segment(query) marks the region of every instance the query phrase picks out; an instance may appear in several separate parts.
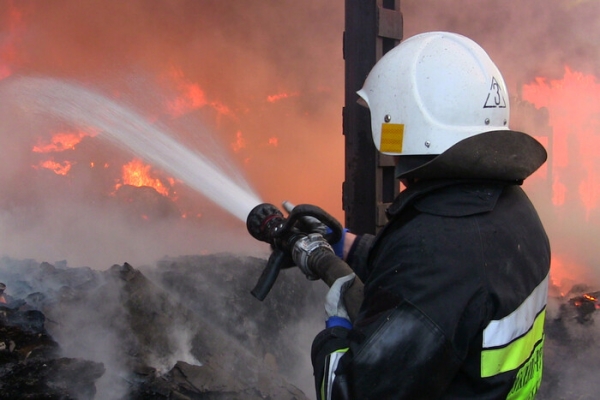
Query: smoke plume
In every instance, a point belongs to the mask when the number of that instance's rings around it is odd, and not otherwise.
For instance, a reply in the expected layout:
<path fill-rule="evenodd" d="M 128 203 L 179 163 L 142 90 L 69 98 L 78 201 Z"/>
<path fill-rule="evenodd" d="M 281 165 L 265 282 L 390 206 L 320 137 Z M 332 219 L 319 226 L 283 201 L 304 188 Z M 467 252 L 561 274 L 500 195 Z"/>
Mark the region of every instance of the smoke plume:
<path fill-rule="evenodd" d="M 226 173 L 256 191 L 262 200 L 277 204 L 283 200 L 320 205 L 342 221 L 341 194 L 344 167 L 341 116 L 344 89 L 342 45 L 344 2 L 275 0 L 257 1 L 182 0 L 178 1 L 57 0 L 52 2 L 0 0 L 0 87 L 23 77 L 39 77 L 74 83 L 98 92 L 145 117 L 149 122 L 167 126 L 175 138 L 192 149 L 209 155 Z M 150 173 L 169 189 L 169 196 L 124 182 L 121 169 L 134 158 L 130 152 L 93 134 L 94 127 L 74 126 L 72 121 L 39 119 L 0 90 L 0 255 L 49 261 L 68 260 L 69 264 L 104 269 L 115 263 L 150 264 L 160 257 L 214 252 L 234 248 L 245 254 L 265 254 L 268 249 L 249 238 L 242 223 L 201 195 L 154 166 Z M 512 127 L 535 135 L 548 149 L 549 162 L 524 185 L 538 208 L 553 246 L 553 281 L 563 293 L 582 279 L 595 286 L 600 280 L 595 240 L 600 226 L 600 166 L 597 162 L 600 106 L 598 83 L 600 56 L 596 43 L 599 28 L 600 2 L 592 0 L 533 0 L 528 2 L 407 0 L 401 2 L 405 37 L 429 30 L 446 30 L 466 34 L 484 47 L 502 71 L 513 99 Z M 60 132 L 79 137 L 76 147 L 50 153 L 35 153 L 32 148 L 49 143 Z M 573 93 L 558 90 L 572 81 L 586 84 Z M 544 100 L 572 96 L 566 104 Z M 589 114 L 577 115 L 585 103 Z"/>

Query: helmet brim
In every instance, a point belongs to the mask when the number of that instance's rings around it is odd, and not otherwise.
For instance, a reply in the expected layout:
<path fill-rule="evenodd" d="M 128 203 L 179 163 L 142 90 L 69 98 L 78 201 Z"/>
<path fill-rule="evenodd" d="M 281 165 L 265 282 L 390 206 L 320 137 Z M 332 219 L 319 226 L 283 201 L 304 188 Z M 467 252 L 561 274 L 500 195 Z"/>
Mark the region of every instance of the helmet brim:
<path fill-rule="evenodd" d="M 401 171 L 396 178 L 441 179 L 489 179 L 511 181 L 522 181 L 538 169 L 547 159 L 547 153 L 543 146 L 534 138 L 524 133 L 510 130 L 496 130 L 475 135 L 458 142 L 431 160 L 413 169 Z"/>

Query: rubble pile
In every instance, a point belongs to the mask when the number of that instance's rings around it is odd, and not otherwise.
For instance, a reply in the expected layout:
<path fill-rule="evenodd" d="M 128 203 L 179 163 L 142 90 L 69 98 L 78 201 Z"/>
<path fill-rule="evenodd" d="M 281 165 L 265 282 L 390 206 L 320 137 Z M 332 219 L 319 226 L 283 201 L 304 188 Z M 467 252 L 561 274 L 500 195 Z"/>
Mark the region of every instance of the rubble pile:
<path fill-rule="evenodd" d="M 221 254 L 217 255 L 182 257 L 162 260 L 157 267 L 133 267 L 128 264 L 116 265 L 105 271 L 67 267 L 65 263 L 40 263 L 30 260 L 0 259 L 0 279 L 7 284 L 6 294 L 10 301 L 0 307 L 0 393 L 14 393 L 13 398 L 82 399 L 308 399 L 294 380 L 300 372 L 309 374 L 307 349 L 311 342 L 301 343 L 301 326 L 306 326 L 308 315 L 314 314 L 315 328 L 307 333 L 307 337 L 314 335 L 322 324 L 321 301 L 326 288 L 303 279 L 297 274 L 283 272 L 269 296 L 263 303 L 255 299 L 249 293 L 266 262 L 262 259 Z"/>
<path fill-rule="evenodd" d="M 44 316 L 41 312 L 34 310 L 20 310 L 8 304 L 0 307 L 0 365 L 0 387 L 1 397 L 14 399 L 29 398 L 63 399 L 76 398 L 92 399 L 95 394 L 95 387 L 94 382 L 105 372 L 102 364 L 90 361 L 72 358 L 60 357 L 59 346 L 44 329 Z"/>
<path fill-rule="evenodd" d="M 595 309 L 596 299 L 591 297 L 592 289 L 586 285 L 578 284 L 562 295 L 557 288 L 552 289 L 548 300 L 547 315 L 545 328 L 544 366 L 542 384 L 536 400 L 596 400 L 600 391 L 600 382 L 597 378 L 597 372 L 600 368 L 600 320 L 596 321 L 600 316 L 599 312 L 596 316 Z"/>
<path fill-rule="evenodd" d="M 0 259 L 0 281 L 7 283 L 5 293 L 0 295 L 0 391 L 2 398 L 21 399 L 194 399 L 294 399 L 301 400 L 314 398 L 309 353 L 310 343 L 323 324 L 322 301 L 326 292 L 325 285 L 308 281 L 292 270 L 284 270 L 267 298 L 261 303 L 249 294 L 267 260 L 228 254 L 213 254 L 162 259 L 154 266 L 115 265 L 103 272 L 84 267 L 72 268 L 61 262 L 52 264 L 26 260 Z M 594 399 L 600 387 L 595 375 L 600 366 L 598 325 L 594 320 L 598 303 L 596 292 L 579 290 L 560 297 L 549 297 L 546 327 L 544 377 L 537 400 Z"/>

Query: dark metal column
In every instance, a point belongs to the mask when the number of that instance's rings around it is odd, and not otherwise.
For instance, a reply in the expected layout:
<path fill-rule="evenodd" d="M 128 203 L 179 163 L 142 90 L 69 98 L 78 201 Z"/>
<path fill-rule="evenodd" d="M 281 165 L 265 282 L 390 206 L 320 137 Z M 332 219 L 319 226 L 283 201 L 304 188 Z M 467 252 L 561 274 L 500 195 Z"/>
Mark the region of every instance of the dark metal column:
<path fill-rule="evenodd" d="M 400 0 L 345 0 L 345 29 L 343 42 L 345 66 L 345 103 L 343 111 L 343 132 L 345 136 L 345 181 L 343 185 L 342 203 L 345 214 L 345 226 L 355 233 L 374 233 L 386 223 L 385 210 L 400 189 L 394 175 L 393 158 L 378 153 L 372 141 L 369 110 L 357 104 L 358 95 L 355 93 L 361 88 L 369 72 L 379 58 L 401 41 L 403 28 L 402 17 L 400 9 Z"/>

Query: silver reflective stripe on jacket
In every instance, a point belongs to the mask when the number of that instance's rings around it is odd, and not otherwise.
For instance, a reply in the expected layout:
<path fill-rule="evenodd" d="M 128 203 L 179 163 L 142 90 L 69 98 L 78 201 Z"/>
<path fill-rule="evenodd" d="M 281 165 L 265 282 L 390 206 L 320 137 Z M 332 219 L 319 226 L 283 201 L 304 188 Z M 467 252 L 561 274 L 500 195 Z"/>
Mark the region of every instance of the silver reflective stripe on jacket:
<path fill-rule="evenodd" d="M 533 290 L 533 291 L 517 309 L 502 319 L 492 321 L 483 332 L 483 347 L 481 355 L 481 377 L 491 377 L 506 372 L 518 369 L 517 377 L 509 398 L 526 398 L 536 391 L 541 381 L 542 363 L 542 351 L 544 335 L 544 323 L 548 290 L 548 276 Z"/>
<path fill-rule="evenodd" d="M 343 348 L 329 354 L 325 362 L 325 371 L 321 388 L 321 399 L 326 400 L 332 399 L 332 393 L 333 383 L 336 377 L 335 372 L 340 359 L 348 350 L 348 348 Z"/>

